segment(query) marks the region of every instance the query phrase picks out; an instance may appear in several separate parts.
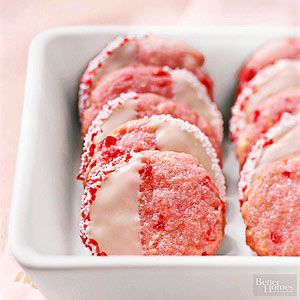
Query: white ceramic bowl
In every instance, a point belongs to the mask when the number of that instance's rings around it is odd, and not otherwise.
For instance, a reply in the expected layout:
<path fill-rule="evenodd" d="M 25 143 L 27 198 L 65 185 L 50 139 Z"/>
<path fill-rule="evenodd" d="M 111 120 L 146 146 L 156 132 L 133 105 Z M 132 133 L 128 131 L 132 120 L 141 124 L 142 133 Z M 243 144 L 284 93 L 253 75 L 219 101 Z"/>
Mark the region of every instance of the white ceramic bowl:
<path fill-rule="evenodd" d="M 78 232 L 80 198 L 83 187 L 75 179 L 79 164 L 81 147 L 80 132 L 77 110 L 77 94 L 79 77 L 89 60 L 110 40 L 118 34 L 154 33 L 184 40 L 203 52 L 207 59 L 206 67 L 215 81 L 216 98 L 227 118 L 234 92 L 236 73 L 245 57 L 253 50 L 266 41 L 279 37 L 299 35 L 299 30 L 294 28 L 199 28 L 89 27 L 76 27 L 51 30 L 36 37 L 32 43 L 30 50 L 22 127 L 15 183 L 9 236 L 13 253 L 18 261 L 34 282 L 48 299 L 121 299 L 126 300 L 145 299 L 170 299 L 174 300 L 191 299 L 252 299 L 253 274 L 295 273 L 299 272 L 299 259 L 291 257 L 255 257 L 244 242 L 244 226 L 240 215 L 237 194 L 237 183 L 238 169 L 231 146 L 225 143 L 224 164 L 228 187 L 226 236 L 218 255 L 213 257 L 139 257 L 133 256 L 91 257 L 80 243 Z"/>

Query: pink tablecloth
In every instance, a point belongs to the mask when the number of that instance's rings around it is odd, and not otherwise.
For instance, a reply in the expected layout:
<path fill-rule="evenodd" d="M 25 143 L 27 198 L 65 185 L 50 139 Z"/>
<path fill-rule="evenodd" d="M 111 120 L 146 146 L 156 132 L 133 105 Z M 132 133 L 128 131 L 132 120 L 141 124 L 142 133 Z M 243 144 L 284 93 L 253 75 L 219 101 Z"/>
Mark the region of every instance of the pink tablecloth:
<path fill-rule="evenodd" d="M 0 255 L 0 299 L 44 299 L 39 292 L 11 258 L 6 242 L 7 225 L 15 164 L 23 97 L 27 51 L 30 41 L 37 33 L 55 26 L 90 24 L 94 25 L 113 24 L 171 25 L 176 24 L 199 26 L 208 24 L 233 25 L 299 25 L 300 1 L 296 0 L 207 0 L 173 0 L 127 1 L 121 0 L 105 1 L 93 0 L 89 1 L 55 0 L 50 1 L 26 0 L 21 1 L 13 0 L 8 1 L 2 0 L 0 4 L 0 99 L 1 103 L 0 112 Z"/>

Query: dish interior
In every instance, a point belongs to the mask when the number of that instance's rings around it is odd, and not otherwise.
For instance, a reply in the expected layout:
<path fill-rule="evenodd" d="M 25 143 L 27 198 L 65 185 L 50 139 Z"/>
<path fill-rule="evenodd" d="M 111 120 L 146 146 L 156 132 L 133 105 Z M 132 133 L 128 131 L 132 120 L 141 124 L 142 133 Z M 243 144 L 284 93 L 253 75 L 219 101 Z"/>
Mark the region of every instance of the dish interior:
<path fill-rule="evenodd" d="M 39 36 L 33 43 L 31 48 L 23 123 L 19 162 L 17 172 L 15 199 L 15 210 L 23 210 L 14 215 L 20 217 L 16 223 L 22 242 L 40 254 L 56 256 L 90 255 L 81 243 L 78 232 L 80 202 L 83 185 L 75 179 L 79 167 L 81 147 L 80 130 L 77 107 L 77 95 L 79 78 L 87 63 L 113 38 L 119 34 L 150 32 L 164 36 L 184 40 L 205 54 L 207 59 L 205 66 L 215 82 L 215 97 L 224 115 L 226 125 L 234 94 L 236 73 L 247 55 L 261 44 L 273 38 L 283 36 L 286 32 L 258 31 L 248 32 L 242 29 L 225 31 L 212 29 L 206 30 L 165 29 L 151 28 L 142 30 L 137 28 L 102 29 L 92 28 L 52 31 Z M 245 243 L 244 227 L 239 210 L 237 190 L 238 167 L 231 144 L 226 140 L 223 147 L 224 167 L 227 184 L 227 219 L 226 234 L 218 255 L 246 256 L 253 255 Z"/>

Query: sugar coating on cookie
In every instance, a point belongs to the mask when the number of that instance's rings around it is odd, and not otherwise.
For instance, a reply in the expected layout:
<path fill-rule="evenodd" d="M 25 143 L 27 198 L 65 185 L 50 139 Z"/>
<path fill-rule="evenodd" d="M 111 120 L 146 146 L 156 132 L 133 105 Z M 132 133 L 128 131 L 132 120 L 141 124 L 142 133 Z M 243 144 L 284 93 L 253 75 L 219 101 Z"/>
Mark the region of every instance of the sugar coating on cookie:
<path fill-rule="evenodd" d="M 153 93 L 171 99 L 177 103 L 184 104 L 192 110 L 196 112 L 208 122 L 214 128 L 219 142 L 221 142 L 223 137 L 223 123 L 222 116 L 215 103 L 212 102 L 205 88 L 190 71 L 181 69 L 175 70 L 165 67 L 147 66 L 139 64 L 140 65 L 131 65 L 110 73 L 99 80 L 90 97 L 90 107 L 84 110 L 82 116 L 82 132 L 84 136 L 90 125 L 104 105 L 121 94 L 130 92 L 145 93 Z"/>
<path fill-rule="evenodd" d="M 102 167 L 96 172 L 97 176 L 92 177 L 85 189 L 82 200 L 80 234 L 83 242 L 93 255 L 212 255 L 216 253 L 223 238 L 225 222 L 225 204 L 220 197 L 218 190 L 212 179 L 196 158 L 184 153 L 153 151 L 145 151 L 138 153 L 133 153 L 117 165 L 112 172 L 108 172 Z"/>
<path fill-rule="evenodd" d="M 137 152 L 148 150 L 153 150 L 183 152 L 190 154 L 197 158 L 206 169 L 215 182 L 219 189 L 221 197 L 225 199 L 225 180 L 215 151 L 208 138 L 200 129 L 193 125 L 180 119 L 176 119 L 168 115 L 153 115 L 153 116 L 127 122 L 115 129 L 113 135 L 108 136 L 94 148 L 94 158 L 87 167 L 84 175 L 86 181 L 89 176 L 90 170 L 97 164 L 105 164 L 109 163 L 118 156 L 123 155 L 132 151 Z"/>
<path fill-rule="evenodd" d="M 248 122 L 251 114 L 256 108 L 259 103 L 276 94 L 292 88 L 298 88 L 300 85 L 300 60 L 279 60 L 274 64 L 269 66 L 257 73 L 257 75 L 246 85 L 242 88 L 241 92 L 238 96 L 236 102 L 232 108 L 232 117 L 230 121 L 230 131 L 232 139 L 235 143 L 240 133 L 244 129 Z"/>
<path fill-rule="evenodd" d="M 300 114 L 300 88 L 297 89 L 291 89 L 275 95 L 258 104 L 255 110 L 250 114 L 249 121 L 244 129 L 240 133 L 236 142 L 236 153 L 239 160 L 241 166 L 243 165 L 252 147 L 260 137 L 264 134 L 275 124 L 280 121 L 281 118 L 284 113 L 295 114 Z"/>
<path fill-rule="evenodd" d="M 249 189 L 253 179 L 257 172 L 265 165 L 285 157 L 296 153 L 300 151 L 300 115 L 291 115 L 285 113 L 282 117 L 281 121 L 279 122 L 266 133 L 263 137 L 259 139 L 253 147 L 245 163 L 241 172 L 240 180 L 238 185 L 239 189 L 239 197 L 242 206 L 247 201 Z"/>
<path fill-rule="evenodd" d="M 85 135 L 81 166 L 78 178 L 83 179 L 87 166 L 93 158 L 96 146 L 98 144 L 106 137 L 112 133 L 119 126 L 128 121 L 154 115 L 168 114 L 175 118 L 178 118 L 188 122 L 198 127 L 209 139 L 217 153 L 217 158 L 221 158 L 221 147 L 216 136 L 215 132 L 210 124 L 203 118 L 183 104 L 180 104 L 155 94 L 139 94 L 133 92 L 125 94 L 121 94 L 120 97 L 108 102 L 100 112 L 89 129 L 88 133 Z"/>
<path fill-rule="evenodd" d="M 246 242 L 258 255 L 295 256 L 300 256 L 300 160 L 300 151 L 299 153 L 266 164 L 260 169 L 253 179 L 251 186 L 248 192 L 248 199 L 242 208 L 242 213 L 246 226 Z"/>
<path fill-rule="evenodd" d="M 153 93 L 168 98 L 172 98 L 173 95 L 172 90 L 172 82 L 169 74 L 160 67 L 137 64 L 139 65 L 132 65 L 122 68 L 121 68 L 101 77 L 94 88 L 91 92 L 89 101 L 90 103 L 89 107 L 83 110 L 81 115 L 82 129 L 83 136 L 86 133 L 93 120 L 94 120 L 99 112 L 107 102 L 118 97 L 123 93 L 133 92 L 142 93 Z"/>
<path fill-rule="evenodd" d="M 239 74 L 239 80 L 241 85 L 249 81 L 254 78 L 257 73 L 262 69 L 268 66 L 273 64 L 277 61 L 283 59 L 300 59 L 300 38 L 289 38 L 287 39 L 282 39 L 267 43 L 260 48 L 255 51 L 246 61 L 241 70 Z"/>
<path fill-rule="evenodd" d="M 203 84 L 200 83 L 194 75 L 193 73 L 185 69 L 175 69 L 173 70 L 167 67 L 162 68 L 169 73 L 172 79 L 172 86 L 173 100 L 179 103 L 183 103 L 208 121 L 215 130 L 219 142 L 221 142 L 223 138 L 223 120 L 222 115 L 217 106 L 216 103 L 211 101 L 211 98 L 207 92 Z"/>
<path fill-rule="evenodd" d="M 79 90 L 79 110 L 81 115 L 90 105 L 90 96 L 93 90 L 102 76 L 111 72 L 129 65 L 138 63 L 147 65 L 166 66 L 173 68 L 186 68 L 195 73 L 204 84 L 208 86 L 208 89 L 212 90 L 212 82 L 208 75 L 200 69 L 205 59 L 202 54 L 185 43 L 184 42 L 170 39 L 163 39 L 153 35 L 137 36 L 119 36 L 108 44 L 95 58 L 91 60 L 81 78 Z"/>

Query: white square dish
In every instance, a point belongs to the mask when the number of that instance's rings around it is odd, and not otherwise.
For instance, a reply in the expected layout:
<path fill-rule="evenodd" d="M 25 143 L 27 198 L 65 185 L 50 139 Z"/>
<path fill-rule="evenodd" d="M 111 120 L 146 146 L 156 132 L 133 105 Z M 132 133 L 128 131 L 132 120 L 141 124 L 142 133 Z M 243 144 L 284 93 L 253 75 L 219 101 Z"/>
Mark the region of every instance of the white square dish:
<path fill-rule="evenodd" d="M 225 142 L 224 153 L 224 168 L 227 179 L 227 220 L 226 235 L 218 256 L 208 257 L 145 257 L 131 256 L 91 257 L 81 244 L 78 231 L 80 199 L 82 190 L 81 183 L 75 180 L 79 165 L 81 147 L 80 132 L 77 110 L 77 95 L 79 78 L 86 65 L 111 39 L 120 34 L 131 34 L 152 33 L 184 40 L 205 54 L 207 59 L 206 67 L 215 82 L 215 96 L 227 120 L 234 93 L 236 74 L 242 62 L 250 52 L 266 41 L 276 38 L 299 35 L 300 30 L 295 28 L 210 28 L 104 27 L 75 27 L 55 29 L 39 35 L 32 43 L 30 51 L 22 126 L 13 198 L 9 239 L 12 250 L 17 260 L 48 299 L 121 299 L 125 300 L 146 299 L 253 299 L 253 274 L 298 274 L 300 269 L 299 257 L 255 257 L 244 242 L 244 226 L 240 215 L 237 194 L 238 169 L 231 146 Z"/>

